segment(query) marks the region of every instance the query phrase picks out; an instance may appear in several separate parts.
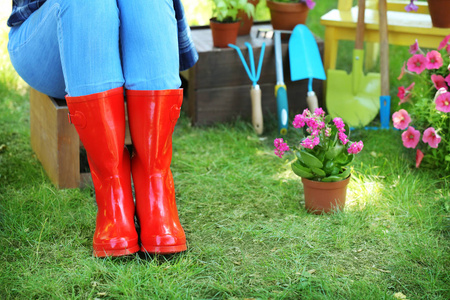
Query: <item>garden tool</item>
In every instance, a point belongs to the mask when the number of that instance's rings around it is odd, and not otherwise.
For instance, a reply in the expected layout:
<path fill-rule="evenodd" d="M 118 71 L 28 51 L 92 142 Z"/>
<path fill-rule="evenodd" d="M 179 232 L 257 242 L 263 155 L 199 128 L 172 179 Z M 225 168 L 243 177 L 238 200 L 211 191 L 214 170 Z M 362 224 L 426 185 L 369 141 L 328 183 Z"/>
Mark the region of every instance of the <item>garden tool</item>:
<path fill-rule="evenodd" d="M 111 256 L 119 256 L 134 253 L 139 250 L 138 239 L 134 221 L 135 207 L 132 194 L 130 170 L 130 157 L 125 145 L 125 118 L 123 88 L 121 87 L 104 92 L 85 96 L 75 97 L 66 96 L 69 113 L 69 120 L 75 127 L 82 143 L 85 147 L 95 190 L 95 194 L 98 210 L 93 241 L 94 255 L 98 257 Z"/>
<path fill-rule="evenodd" d="M 162 90 L 152 91 L 126 90 L 129 125 L 134 151 L 132 157 L 131 169 L 135 190 L 136 208 L 140 229 L 141 251 L 151 253 L 167 254 L 179 252 L 186 250 L 186 240 L 185 233 L 180 223 L 176 203 L 173 177 L 170 168 L 172 156 L 172 134 L 180 114 L 183 95 L 183 89 L 176 89 L 172 90 Z"/>
<path fill-rule="evenodd" d="M 304 79 L 308 79 L 307 103 L 310 111 L 313 112 L 318 106 L 318 102 L 317 97 L 312 87 L 313 79 L 326 80 L 326 77 L 321 57 L 315 38 L 307 27 L 302 24 L 298 24 L 294 29 L 289 40 L 289 53 L 291 77 L 291 81 L 295 81 Z"/>
<path fill-rule="evenodd" d="M 261 100 L 261 91 L 260 87 L 257 83 L 260 77 L 262 64 L 265 48 L 265 43 L 262 44 L 259 61 L 257 72 L 255 74 L 255 68 L 252 45 L 246 41 L 245 45 L 247 46 L 249 53 L 249 58 L 251 70 L 249 68 L 244 58 L 240 49 L 236 45 L 230 44 L 228 46 L 236 50 L 249 77 L 252 82 L 252 86 L 250 91 L 252 107 L 252 123 L 255 130 L 257 134 L 263 134 L 263 118 Z"/>
<path fill-rule="evenodd" d="M 281 40 L 281 31 L 277 30 L 274 30 L 274 41 L 275 55 L 276 73 L 276 77 L 277 81 L 275 87 L 275 94 L 277 101 L 278 123 L 278 127 L 280 134 L 286 134 L 288 126 L 288 118 L 289 114 L 288 107 L 288 103 L 286 86 L 284 82 L 283 69 L 282 57 Z"/>
<path fill-rule="evenodd" d="M 375 73 L 369 73 L 365 76 L 363 72 L 364 42 L 364 24 L 365 0 L 358 0 L 358 19 L 356 29 L 355 49 L 353 51 L 353 62 L 351 75 L 342 70 L 328 70 L 328 76 L 326 98 L 326 104 L 329 114 L 333 117 L 340 117 L 347 124 L 351 127 L 363 127 L 370 123 L 377 115 L 380 107 L 380 75 Z"/>
<path fill-rule="evenodd" d="M 379 0 L 379 21 L 380 43 L 380 62 L 381 84 L 380 109 L 380 120 L 382 129 L 389 129 L 390 115 L 390 105 L 391 97 L 390 99 L 389 72 L 389 44 L 388 37 L 387 10 L 387 5 L 386 0 Z"/>

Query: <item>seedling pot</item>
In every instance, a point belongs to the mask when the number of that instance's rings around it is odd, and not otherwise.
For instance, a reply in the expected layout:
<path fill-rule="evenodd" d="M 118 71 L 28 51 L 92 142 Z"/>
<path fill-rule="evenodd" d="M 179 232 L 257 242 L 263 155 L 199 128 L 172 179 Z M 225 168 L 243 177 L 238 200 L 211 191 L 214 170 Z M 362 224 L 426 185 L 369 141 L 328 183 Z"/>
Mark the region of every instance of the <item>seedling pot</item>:
<path fill-rule="evenodd" d="M 305 3 L 284 3 L 271 1 L 267 1 L 267 6 L 270 10 L 271 18 L 271 24 L 275 30 L 293 30 L 297 24 L 305 24 L 309 11 L 309 9 Z"/>
<path fill-rule="evenodd" d="M 305 202 L 305 207 L 308 212 L 315 214 L 327 214 L 343 210 L 345 205 L 347 188 L 351 175 L 344 180 L 335 182 L 324 182 L 314 181 L 304 178 L 302 178 Z"/>
<path fill-rule="evenodd" d="M 216 21 L 213 17 L 210 21 L 210 27 L 212 32 L 213 42 L 214 47 L 223 48 L 227 48 L 229 44 L 235 44 L 238 35 L 238 31 L 240 26 L 240 21 L 232 22 L 228 23 L 224 23 Z"/>

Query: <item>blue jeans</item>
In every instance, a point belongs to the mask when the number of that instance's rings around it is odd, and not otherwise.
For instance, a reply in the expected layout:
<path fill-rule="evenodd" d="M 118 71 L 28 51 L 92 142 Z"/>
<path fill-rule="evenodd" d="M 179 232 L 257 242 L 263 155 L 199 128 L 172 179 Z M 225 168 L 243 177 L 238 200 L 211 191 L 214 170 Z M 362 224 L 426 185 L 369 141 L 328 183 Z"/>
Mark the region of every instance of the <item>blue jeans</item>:
<path fill-rule="evenodd" d="M 177 34 L 177 24 L 172 0 L 103 0 L 99 1 L 85 0 L 48 0 L 22 24 L 10 29 L 8 48 L 11 61 L 18 74 L 33 88 L 48 95 L 63 99 L 65 95 L 81 96 L 97 93 L 122 86 L 131 90 L 154 90 L 175 89 L 180 87 L 179 68 L 179 58 Z"/>

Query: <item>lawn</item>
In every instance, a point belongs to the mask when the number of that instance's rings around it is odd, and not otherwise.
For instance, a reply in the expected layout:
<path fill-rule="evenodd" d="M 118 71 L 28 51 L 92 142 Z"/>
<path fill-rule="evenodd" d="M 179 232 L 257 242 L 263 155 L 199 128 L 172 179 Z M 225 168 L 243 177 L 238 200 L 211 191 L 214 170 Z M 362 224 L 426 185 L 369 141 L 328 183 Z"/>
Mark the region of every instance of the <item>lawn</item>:
<path fill-rule="evenodd" d="M 126 257 L 101 259 L 92 257 L 92 238 L 95 224 L 96 208 L 93 188 L 58 190 L 50 182 L 30 146 L 28 90 L 9 65 L 6 50 L 7 35 L 3 28 L 0 43 L 0 299 L 319 299 L 450 299 L 450 192 L 449 179 L 436 170 L 414 168 L 414 155 L 402 146 L 400 132 L 392 129 L 375 131 L 355 130 L 352 134 L 353 140 L 363 139 L 365 147 L 355 161 L 345 211 L 336 214 L 317 216 L 305 212 L 301 180 L 290 172 L 288 163 L 273 155 L 273 139 L 277 137 L 276 118 L 266 118 L 264 136 L 256 136 L 248 119 L 238 119 L 233 122 L 206 127 L 193 127 L 183 112 L 173 136 L 174 154 L 172 164 L 179 214 L 187 236 L 188 248 L 186 252 L 168 257 L 136 255 Z M 396 74 L 408 52 L 398 47 L 390 47 L 396 61 L 391 61 L 391 73 Z M 316 17 L 334 6 L 333 1 L 322 1 L 329 4 L 317 7 Z M 324 33 L 316 19 L 311 26 L 320 37 Z M 391 95 L 396 95 L 395 79 L 391 79 Z"/>

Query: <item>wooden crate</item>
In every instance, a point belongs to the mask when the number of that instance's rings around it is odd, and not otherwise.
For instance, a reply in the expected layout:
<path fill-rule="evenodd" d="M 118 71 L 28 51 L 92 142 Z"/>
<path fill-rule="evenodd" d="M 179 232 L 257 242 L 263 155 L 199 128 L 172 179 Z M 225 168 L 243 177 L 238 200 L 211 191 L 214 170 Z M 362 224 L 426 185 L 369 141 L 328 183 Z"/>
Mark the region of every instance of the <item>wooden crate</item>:
<path fill-rule="evenodd" d="M 84 168 L 80 162 L 86 162 L 86 158 L 82 156 L 82 146 L 75 128 L 68 120 L 68 109 L 65 100 L 52 98 L 31 88 L 30 91 L 30 126 L 31 146 L 36 155 L 50 179 L 54 183 L 57 188 L 75 188 L 84 186 L 91 182 L 91 178 L 90 173 L 82 172 Z M 127 121 L 125 144 L 130 146 L 131 140 Z"/>
<path fill-rule="evenodd" d="M 238 115 L 247 118 L 251 118 L 251 105 L 250 92 L 251 82 L 235 49 L 229 48 L 213 48 L 211 30 L 206 27 L 192 28 L 192 36 L 199 55 L 199 60 L 196 65 L 183 75 L 188 80 L 188 94 L 187 113 L 194 125 L 203 125 L 234 120 Z M 244 43 L 249 41 L 252 45 L 254 53 L 255 67 L 257 67 L 262 43 L 266 43 L 265 53 L 261 71 L 261 76 L 258 82 L 262 91 L 262 105 L 264 114 L 276 115 L 277 110 L 274 90 L 276 82 L 275 60 L 273 40 L 257 36 L 258 29 L 271 30 L 271 25 L 262 24 L 253 26 L 250 35 L 238 37 L 236 44 L 241 50 L 248 64 L 248 50 Z M 290 78 L 290 72 L 288 48 L 288 41 L 284 40 L 282 46 L 284 80 L 287 88 L 289 108 L 290 112 L 300 112 L 307 107 L 306 98 L 308 80 L 304 80 L 292 82 Z M 321 105 L 323 97 L 322 87 L 323 83 L 319 80 L 314 80 L 313 87 Z M 317 38 L 316 39 L 320 53 L 323 54 L 323 41 Z"/>

